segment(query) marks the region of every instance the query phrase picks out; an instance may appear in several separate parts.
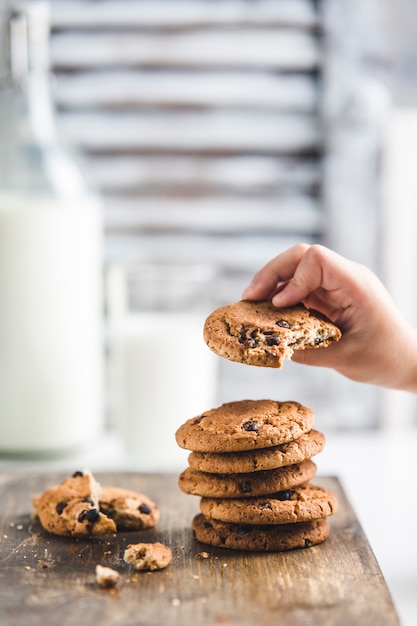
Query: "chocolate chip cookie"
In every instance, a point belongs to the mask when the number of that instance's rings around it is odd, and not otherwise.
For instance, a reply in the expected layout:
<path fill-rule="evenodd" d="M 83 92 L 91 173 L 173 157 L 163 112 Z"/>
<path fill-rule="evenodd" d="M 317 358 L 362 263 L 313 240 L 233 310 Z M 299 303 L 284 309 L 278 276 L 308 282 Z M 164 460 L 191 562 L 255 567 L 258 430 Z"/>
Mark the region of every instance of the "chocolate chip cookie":
<path fill-rule="evenodd" d="M 326 519 L 319 519 L 313 521 L 281 525 L 257 525 L 229 523 L 207 518 L 199 513 L 192 521 L 192 528 L 196 539 L 201 542 L 216 547 L 250 551 L 286 551 L 299 548 L 305 548 L 322 543 L 328 538 L 330 530 Z"/>
<path fill-rule="evenodd" d="M 241 301 L 219 308 L 209 315 L 205 322 L 203 334 L 206 342 L 210 349 L 220 356 L 230 360 L 255 366 L 281 368 L 285 359 L 291 359 L 294 350 L 300 350 L 326 347 L 341 338 L 341 331 L 329 320 L 319 313 L 311 311 L 301 304 L 287 308 L 277 308 L 269 301 Z"/>
<path fill-rule="evenodd" d="M 334 495 L 324 488 L 307 483 L 297 487 L 264 497 L 236 498 L 209 498 L 203 497 L 200 502 L 200 509 L 205 517 L 226 522 L 254 524 L 283 524 L 304 522 L 327 517 L 333 514 L 337 508 L 337 501 Z"/>
<path fill-rule="evenodd" d="M 279 445 L 298 438 L 311 429 L 314 421 L 314 414 L 310 409 L 297 402 L 291 401 L 281 402 L 270 400 L 243 400 L 224 404 L 217 408 L 207 411 L 196 417 L 190 419 L 180 426 L 176 433 L 176 441 L 180 447 L 194 451 L 214 453 L 250 450 Z"/>
<path fill-rule="evenodd" d="M 251 473 L 229 474 L 211 474 L 188 468 L 181 473 L 178 482 L 180 489 L 187 494 L 201 496 L 220 498 L 238 498 L 271 494 L 296 487 L 312 479 L 316 473 L 316 465 L 310 460 L 305 460 L 300 463 L 279 468 Z"/>
<path fill-rule="evenodd" d="M 159 521 L 159 510 L 156 504 L 146 495 L 130 490 L 117 487 L 102 487 L 88 470 L 75 472 L 72 476 L 65 479 L 58 485 L 47 489 L 40 495 L 33 498 L 34 516 L 38 517 L 44 529 L 53 534 L 65 536 L 80 537 L 102 535 L 119 531 L 142 530 L 153 527 Z"/>
<path fill-rule="evenodd" d="M 63 536 L 81 537 L 103 535 L 117 531 L 115 522 L 99 510 L 99 503 L 100 485 L 89 471 L 76 472 L 70 477 L 63 480 L 59 485 L 47 489 L 39 496 L 33 498 L 34 513 L 39 519 L 44 529 L 53 534 Z"/>
<path fill-rule="evenodd" d="M 254 472 L 271 469 L 294 464 L 313 457 L 322 451 L 325 445 L 325 434 L 313 429 L 300 437 L 287 443 L 272 447 L 246 451 L 225 453 L 191 452 L 188 458 L 188 464 L 193 469 L 209 473 L 229 474 L 236 473 Z"/>
<path fill-rule="evenodd" d="M 102 488 L 99 500 L 99 506 L 101 511 L 115 522 L 118 531 L 143 530 L 155 526 L 159 519 L 159 510 L 156 504 L 150 498 L 143 494 L 127 489 L 115 487 L 105 487 Z"/>

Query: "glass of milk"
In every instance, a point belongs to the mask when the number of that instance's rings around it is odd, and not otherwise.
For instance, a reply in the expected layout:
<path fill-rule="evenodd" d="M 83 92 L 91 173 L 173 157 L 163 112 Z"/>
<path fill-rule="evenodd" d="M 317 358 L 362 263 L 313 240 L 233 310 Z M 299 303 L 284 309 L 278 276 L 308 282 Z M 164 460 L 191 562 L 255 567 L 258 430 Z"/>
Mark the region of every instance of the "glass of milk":
<path fill-rule="evenodd" d="M 204 343 L 203 334 L 204 320 L 211 311 L 210 298 L 213 270 L 210 266 L 169 263 L 113 265 L 108 271 L 107 286 L 110 338 L 110 380 L 113 423 L 122 440 L 128 465 L 140 471 L 176 471 L 185 467 L 188 453 L 178 447 L 175 440 L 175 430 L 186 420 L 215 406 L 217 387 L 217 358 Z"/>

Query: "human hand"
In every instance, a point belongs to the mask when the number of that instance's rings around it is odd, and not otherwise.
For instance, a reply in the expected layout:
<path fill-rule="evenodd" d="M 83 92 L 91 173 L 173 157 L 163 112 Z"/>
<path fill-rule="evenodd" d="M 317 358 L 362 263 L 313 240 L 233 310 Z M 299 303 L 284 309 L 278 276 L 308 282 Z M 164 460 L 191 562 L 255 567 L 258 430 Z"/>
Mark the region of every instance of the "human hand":
<path fill-rule="evenodd" d="M 376 276 L 369 268 L 347 259 L 320 245 L 297 244 L 271 260 L 255 275 L 253 281 L 243 294 L 243 299 L 252 300 L 271 299 L 276 307 L 287 307 L 302 302 L 308 308 L 320 311 L 342 330 L 342 340 L 324 349 L 295 351 L 292 360 L 299 363 L 333 368 L 347 377 L 357 381 L 411 391 L 417 391 L 417 330 L 403 317 L 385 288 Z"/>

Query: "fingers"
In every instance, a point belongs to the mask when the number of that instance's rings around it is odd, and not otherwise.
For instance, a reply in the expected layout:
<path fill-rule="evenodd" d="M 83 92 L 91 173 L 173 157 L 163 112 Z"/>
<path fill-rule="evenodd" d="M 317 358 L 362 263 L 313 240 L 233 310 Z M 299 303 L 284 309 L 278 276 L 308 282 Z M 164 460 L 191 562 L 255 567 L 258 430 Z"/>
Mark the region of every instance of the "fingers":
<path fill-rule="evenodd" d="M 276 257 L 266 265 L 256 274 L 252 283 L 245 291 L 243 295 L 244 299 L 271 299 L 276 307 L 287 307 L 302 302 L 308 307 L 317 309 L 335 321 L 346 317 L 347 310 L 357 301 L 361 299 L 362 290 L 359 277 L 363 270 L 355 263 L 346 259 L 326 247 L 319 245 L 298 244 Z"/>
<path fill-rule="evenodd" d="M 287 281 L 293 278 L 294 273 L 302 258 L 310 246 L 307 244 L 300 243 L 282 253 L 270 261 L 259 271 L 255 275 L 251 283 L 243 293 L 242 298 L 250 300 L 263 299 L 269 299 L 283 287 Z"/>
<path fill-rule="evenodd" d="M 338 289 L 341 285 L 341 274 L 343 271 L 341 265 L 341 257 L 339 257 L 331 251 L 321 246 L 316 245 L 308 247 L 300 258 L 298 263 L 293 272 L 292 276 L 285 285 L 273 298 L 273 303 L 277 306 L 283 307 L 292 305 L 298 302 L 307 300 L 314 301 L 319 301 L 327 304 L 325 294 Z"/>
<path fill-rule="evenodd" d="M 250 286 L 245 290 L 243 297 L 248 300 L 271 299 L 276 307 L 286 307 L 302 302 L 309 308 L 320 311 L 332 320 L 343 332 L 342 340 L 329 346 L 324 350 L 302 350 L 293 352 L 292 360 L 300 364 L 330 367 L 353 380 L 405 390 L 417 390 L 417 331 L 406 321 L 380 280 L 369 268 L 350 260 L 323 246 L 317 245 L 298 244 L 274 258 L 256 274 Z"/>
<path fill-rule="evenodd" d="M 290 306 L 305 299 L 310 294 L 321 288 L 331 290 L 340 285 L 339 275 L 348 273 L 342 266 L 344 259 L 330 250 L 320 245 L 310 245 L 302 243 L 296 245 L 277 256 L 264 266 L 254 277 L 252 282 L 242 295 L 244 299 L 253 299 L 271 298 L 276 306 Z"/>

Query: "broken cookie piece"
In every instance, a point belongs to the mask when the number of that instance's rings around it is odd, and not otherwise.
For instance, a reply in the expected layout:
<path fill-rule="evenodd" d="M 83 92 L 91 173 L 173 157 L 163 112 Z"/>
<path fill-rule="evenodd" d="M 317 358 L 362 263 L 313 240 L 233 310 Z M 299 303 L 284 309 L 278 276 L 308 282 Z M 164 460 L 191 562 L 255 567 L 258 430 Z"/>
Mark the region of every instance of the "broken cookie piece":
<path fill-rule="evenodd" d="M 204 326 L 204 338 L 208 346 L 217 354 L 232 361 L 258 366 L 281 368 L 285 359 L 291 359 L 294 350 L 300 350 L 326 347 L 341 338 L 341 331 L 329 320 L 319 313 L 308 309 L 301 304 L 287 308 L 277 308 L 269 301 L 240 301 L 220 308 L 209 315 Z"/>
<path fill-rule="evenodd" d="M 168 566 L 172 559 L 172 552 L 169 547 L 159 542 L 152 543 L 147 543 L 129 544 L 124 553 L 124 560 L 131 565 L 138 571 L 152 571 L 162 569 Z"/>
<path fill-rule="evenodd" d="M 103 487 L 99 499 L 100 510 L 115 522 L 118 531 L 143 530 L 155 526 L 159 519 L 159 510 L 156 504 L 150 498 L 143 494 L 132 490 L 115 487 Z"/>
<path fill-rule="evenodd" d="M 89 470 L 75 472 L 71 477 L 65 479 L 58 485 L 47 489 L 40 495 L 33 498 L 34 515 L 39 518 L 43 528 L 54 535 L 79 537 L 105 535 L 116 531 L 116 526 L 113 520 L 108 517 L 99 510 L 99 502 L 100 486 Z"/>
<path fill-rule="evenodd" d="M 65 479 L 58 485 L 47 489 L 40 495 L 33 497 L 34 516 L 38 517 L 44 529 L 51 533 L 56 535 L 78 537 L 103 535 L 120 531 L 144 530 L 155 526 L 159 519 L 159 510 L 155 503 L 145 495 L 132 490 L 115 487 L 101 487 L 89 470 L 75 472 L 71 477 Z"/>
<path fill-rule="evenodd" d="M 113 588 L 117 586 L 120 580 L 120 574 L 115 570 L 111 568 L 97 564 L 96 567 L 95 572 L 97 584 L 104 589 L 109 589 Z"/>

